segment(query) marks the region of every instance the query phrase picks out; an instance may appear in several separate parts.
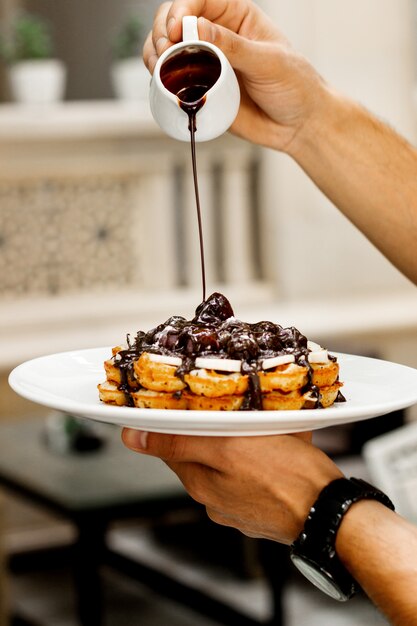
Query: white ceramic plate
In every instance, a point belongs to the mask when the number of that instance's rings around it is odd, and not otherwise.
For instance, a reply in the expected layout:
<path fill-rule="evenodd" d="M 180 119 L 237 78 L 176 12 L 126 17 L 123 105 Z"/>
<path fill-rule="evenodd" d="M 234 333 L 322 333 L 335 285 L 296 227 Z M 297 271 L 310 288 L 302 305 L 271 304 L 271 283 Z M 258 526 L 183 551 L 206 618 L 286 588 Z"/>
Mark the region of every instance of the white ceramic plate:
<path fill-rule="evenodd" d="M 111 354 L 111 347 L 107 347 L 54 354 L 31 360 L 15 368 L 9 378 L 10 385 L 19 394 L 27 399 L 48 407 L 98 421 L 158 432 L 199 435 L 248 435 L 277 434 L 318 429 L 328 426 L 357 421 L 385 414 L 417 403 L 417 370 L 390 362 L 365 357 L 335 353 L 340 364 L 340 378 L 344 382 L 343 393 L 348 401 L 326 409 L 294 411 L 243 411 L 233 412 L 162 410 L 112 406 L 101 403 L 98 397 L 97 384 L 105 380 L 103 363 Z"/>

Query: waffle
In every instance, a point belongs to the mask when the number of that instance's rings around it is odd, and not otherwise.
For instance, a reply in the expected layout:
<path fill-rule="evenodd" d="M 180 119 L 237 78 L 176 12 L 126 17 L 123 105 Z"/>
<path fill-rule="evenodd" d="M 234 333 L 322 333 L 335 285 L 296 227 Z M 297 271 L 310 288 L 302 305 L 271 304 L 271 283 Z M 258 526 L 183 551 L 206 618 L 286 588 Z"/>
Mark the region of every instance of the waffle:
<path fill-rule="evenodd" d="M 326 408 L 344 399 L 340 391 L 339 366 L 337 359 L 316 343 L 311 342 L 294 327 L 286 328 L 271 322 L 245 323 L 235 319 L 231 305 L 223 295 L 215 293 L 198 307 L 192 321 L 176 316 L 146 333 L 140 331 L 132 342 L 129 336 L 127 346 L 116 346 L 112 351 L 112 355 L 104 364 L 106 380 L 98 386 L 100 400 L 107 404 L 122 406 L 134 406 L 138 408 L 219 411 L 256 410 L 292 410 Z"/>

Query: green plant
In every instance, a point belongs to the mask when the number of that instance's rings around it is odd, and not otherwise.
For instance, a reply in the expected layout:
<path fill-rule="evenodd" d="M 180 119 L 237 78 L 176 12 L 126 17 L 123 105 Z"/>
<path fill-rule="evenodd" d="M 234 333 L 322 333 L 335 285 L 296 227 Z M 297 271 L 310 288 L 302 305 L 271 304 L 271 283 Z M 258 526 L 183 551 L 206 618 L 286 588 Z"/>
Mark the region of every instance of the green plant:
<path fill-rule="evenodd" d="M 144 23 L 136 16 L 130 16 L 122 26 L 118 34 L 116 35 L 113 46 L 113 57 L 119 60 L 133 57 L 140 56 L 144 38 Z"/>
<path fill-rule="evenodd" d="M 40 59 L 50 58 L 53 53 L 53 44 L 51 31 L 48 22 L 39 16 L 26 13 L 17 18 L 13 23 L 8 37 L 4 37 L 0 42 L 0 54 L 7 62 L 12 63 L 25 60 Z"/>

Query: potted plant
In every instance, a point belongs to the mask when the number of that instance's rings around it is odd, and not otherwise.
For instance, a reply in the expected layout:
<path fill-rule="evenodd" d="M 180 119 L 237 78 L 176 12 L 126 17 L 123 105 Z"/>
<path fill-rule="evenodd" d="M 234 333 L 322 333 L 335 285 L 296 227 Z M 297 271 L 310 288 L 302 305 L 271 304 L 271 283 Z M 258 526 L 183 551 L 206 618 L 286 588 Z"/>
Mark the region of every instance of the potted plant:
<path fill-rule="evenodd" d="M 53 57 L 53 44 L 51 31 L 48 23 L 40 17 L 26 13 L 17 17 L 13 23 L 8 37 L 2 40 L 0 51 L 2 57 L 8 63 L 10 87 L 12 96 L 15 101 L 23 103 L 51 103 L 62 99 L 64 94 L 66 78 L 66 69 L 63 62 Z"/>
<path fill-rule="evenodd" d="M 111 69 L 111 77 L 113 89 L 116 97 L 122 100 L 135 101 L 143 101 L 148 99 L 148 95 L 150 78 L 149 73 L 144 64 L 142 58 L 142 49 L 144 41 L 145 29 L 143 22 L 136 16 L 130 16 L 121 27 L 114 40 L 113 45 L 113 63 Z"/>

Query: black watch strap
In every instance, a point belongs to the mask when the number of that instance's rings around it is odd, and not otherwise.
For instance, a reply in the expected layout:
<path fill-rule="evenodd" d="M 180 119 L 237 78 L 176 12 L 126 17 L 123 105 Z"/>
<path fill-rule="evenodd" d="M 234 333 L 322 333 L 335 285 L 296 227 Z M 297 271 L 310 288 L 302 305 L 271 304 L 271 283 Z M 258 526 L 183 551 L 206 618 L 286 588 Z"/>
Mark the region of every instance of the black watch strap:
<path fill-rule="evenodd" d="M 393 511 L 395 507 L 390 499 L 382 492 L 362 479 L 352 478 L 341 478 L 333 481 L 322 490 L 317 500 L 311 508 L 302 532 L 292 546 L 292 555 L 297 555 L 319 568 L 340 588 L 343 596 L 349 598 L 357 591 L 358 585 L 336 555 L 335 545 L 337 533 L 344 516 L 352 505 L 359 500 L 368 499 L 379 501 Z"/>

